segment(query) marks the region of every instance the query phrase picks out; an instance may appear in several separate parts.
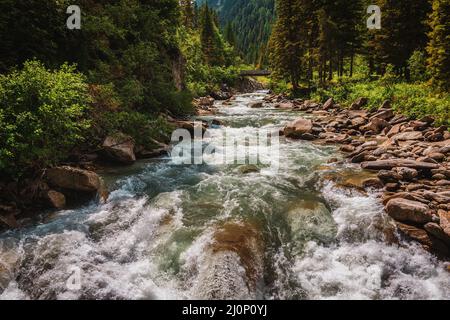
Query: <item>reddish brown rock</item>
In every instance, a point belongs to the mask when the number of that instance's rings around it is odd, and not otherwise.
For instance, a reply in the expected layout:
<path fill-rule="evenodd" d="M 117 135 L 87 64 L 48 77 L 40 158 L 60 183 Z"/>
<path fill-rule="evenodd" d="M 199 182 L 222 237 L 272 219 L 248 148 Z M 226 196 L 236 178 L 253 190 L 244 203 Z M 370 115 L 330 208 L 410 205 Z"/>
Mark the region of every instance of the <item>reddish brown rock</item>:
<path fill-rule="evenodd" d="M 362 168 L 370 170 L 389 170 L 395 167 L 404 167 L 411 168 L 419 170 L 425 170 L 438 169 L 439 165 L 431 163 L 417 161 L 405 159 L 390 159 L 388 160 L 383 160 L 367 162 L 362 163 Z"/>
<path fill-rule="evenodd" d="M 61 193 L 54 190 L 49 190 L 46 195 L 48 201 L 52 208 L 59 209 L 63 209 L 66 205 L 66 199 L 64 195 L 64 194 Z"/>
<path fill-rule="evenodd" d="M 422 203 L 415 201 L 408 200 L 399 198 L 396 198 L 389 201 L 386 206 L 386 210 L 389 215 L 394 219 L 398 221 L 407 222 L 417 223 L 422 224 L 432 221 L 432 217 L 428 206 Z"/>
<path fill-rule="evenodd" d="M 302 134 L 309 133 L 310 133 L 313 127 L 312 121 L 308 119 L 300 118 L 298 118 L 286 126 L 284 130 L 285 136 L 291 138 L 300 138 Z"/>

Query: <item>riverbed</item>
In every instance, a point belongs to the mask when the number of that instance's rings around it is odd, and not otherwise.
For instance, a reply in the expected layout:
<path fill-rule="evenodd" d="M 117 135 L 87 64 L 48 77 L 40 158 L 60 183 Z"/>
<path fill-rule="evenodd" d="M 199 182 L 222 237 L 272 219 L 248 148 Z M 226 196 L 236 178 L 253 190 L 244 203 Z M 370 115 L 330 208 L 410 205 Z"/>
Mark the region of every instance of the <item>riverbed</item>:
<path fill-rule="evenodd" d="M 250 167 L 239 164 L 178 164 L 170 156 L 138 163 L 131 167 L 102 174 L 112 191 L 106 204 L 90 203 L 80 208 L 42 215 L 39 220 L 22 229 L 0 234 L 0 299 L 450 299 L 450 275 L 445 264 L 416 244 L 403 240 L 397 235 L 393 221 L 385 214 L 376 193 L 349 188 L 329 177 L 339 177 L 343 180 L 366 175 L 359 167 L 344 163 L 327 163 L 332 158 L 342 159 L 337 147 L 280 138 L 278 166 L 274 167 L 262 162 Z M 206 122 L 216 118 L 220 124 L 211 127 L 207 143 L 218 145 L 223 130 L 237 137 L 246 135 L 260 129 L 276 132 L 288 122 L 301 115 L 298 111 L 276 109 L 270 105 L 257 109 L 249 108 L 250 104 L 263 100 L 267 92 L 237 95 L 229 106 L 216 101 L 218 115 L 199 117 Z"/>

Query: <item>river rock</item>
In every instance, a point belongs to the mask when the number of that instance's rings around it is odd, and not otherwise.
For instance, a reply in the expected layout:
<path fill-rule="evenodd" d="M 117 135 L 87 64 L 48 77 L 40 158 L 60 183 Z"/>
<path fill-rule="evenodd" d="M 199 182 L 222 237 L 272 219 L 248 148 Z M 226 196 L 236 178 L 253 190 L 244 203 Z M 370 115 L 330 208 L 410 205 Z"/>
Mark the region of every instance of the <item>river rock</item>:
<path fill-rule="evenodd" d="M 405 234 L 405 235 L 414 240 L 415 240 L 424 245 L 427 250 L 433 250 L 436 252 L 445 256 L 448 255 L 449 251 L 448 247 L 440 240 L 433 236 L 428 234 L 425 230 L 417 227 L 397 222 L 397 226 L 401 233 Z"/>
<path fill-rule="evenodd" d="M 397 134 L 392 137 L 395 140 L 401 141 L 416 140 L 422 140 L 423 138 L 423 133 L 419 131 L 412 131 L 410 132 L 404 132 Z"/>
<path fill-rule="evenodd" d="M 46 197 L 48 201 L 52 208 L 59 209 L 63 209 L 66 205 L 66 199 L 64 195 L 64 194 L 61 193 L 54 190 L 49 190 L 46 195 Z"/>
<path fill-rule="evenodd" d="M 397 172 L 386 170 L 380 170 L 377 175 L 380 180 L 384 183 L 390 183 L 399 181 L 401 178 L 401 177 Z"/>
<path fill-rule="evenodd" d="M 49 169 L 46 173 L 46 177 L 50 184 L 55 187 L 59 188 L 92 193 L 97 192 L 102 188 L 102 181 L 100 177 L 94 172 L 86 170 L 76 168 L 68 166 L 62 166 L 60 167 L 56 167 Z"/>
<path fill-rule="evenodd" d="M 440 226 L 445 233 L 449 236 L 450 236 L 450 211 L 442 210 L 438 210 L 438 215 L 440 219 Z"/>
<path fill-rule="evenodd" d="M 406 167 L 415 169 L 420 170 L 425 170 L 438 169 L 439 165 L 434 163 L 422 162 L 412 160 L 404 159 L 391 159 L 387 160 L 384 160 L 364 162 L 361 165 L 363 169 L 374 170 L 389 170 L 395 167 Z"/>
<path fill-rule="evenodd" d="M 368 98 L 363 97 L 359 97 L 355 102 L 354 101 L 350 107 L 351 110 L 358 110 L 365 106 L 368 102 Z"/>
<path fill-rule="evenodd" d="M 253 102 L 255 103 L 251 103 L 249 106 L 249 107 L 254 109 L 258 108 L 262 108 L 263 106 L 263 102 Z"/>
<path fill-rule="evenodd" d="M 201 106 L 205 106 L 209 107 L 213 106 L 215 100 L 213 99 L 215 98 L 209 97 L 201 97 L 200 99 L 199 97 L 198 104 Z"/>
<path fill-rule="evenodd" d="M 409 222 L 423 224 L 432 221 L 432 215 L 430 214 L 430 210 L 428 206 L 422 203 L 414 201 L 398 198 L 396 198 L 389 201 L 386 206 L 386 211 L 393 219 L 404 222 Z"/>
<path fill-rule="evenodd" d="M 371 121 L 373 118 L 377 118 L 382 119 L 387 121 L 395 116 L 392 110 L 390 109 L 380 109 L 375 115 L 371 117 Z"/>
<path fill-rule="evenodd" d="M 302 118 L 298 118 L 286 126 L 284 130 L 285 136 L 289 138 L 300 138 L 302 134 L 309 133 L 310 133 L 313 127 L 313 124 L 311 120 Z"/>
<path fill-rule="evenodd" d="M 136 161 L 136 157 L 134 151 L 135 144 L 133 139 L 129 136 L 122 134 L 118 134 L 113 136 L 108 136 L 104 141 L 102 146 L 105 154 L 109 160 L 120 163 L 127 164 L 131 164 Z"/>
<path fill-rule="evenodd" d="M 243 165 L 238 168 L 238 171 L 242 174 L 246 174 L 259 172 L 260 170 L 256 165 L 252 165 L 248 164 L 250 165 Z"/>
<path fill-rule="evenodd" d="M 432 222 L 428 223 L 424 226 L 424 227 L 427 232 L 432 235 L 441 240 L 449 246 L 450 246 L 450 236 L 444 232 L 440 225 L 436 223 Z"/>
<path fill-rule="evenodd" d="M 326 110 L 330 109 L 334 107 L 334 102 L 333 98 L 329 98 L 325 103 L 324 102 L 323 109 Z"/>
<path fill-rule="evenodd" d="M 365 125 L 366 121 L 366 119 L 361 117 L 356 117 L 351 120 L 351 124 L 353 128 L 358 128 L 364 125 Z"/>
<path fill-rule="evenodd" d="M 404 167 L 397 167 L 392 170 L 397 173 L 401 180 L 407 181 L 411 181 L 416 178 L 418 177 L 418 172 L 416 169 Z"/>
<path fill-rule="evenodd" d="M 385 128 L 389 126 L 389 123 L 386 121 L 382 119 L 375 117 L 366 125 L 362 127 L 361 128 L 362 131 L 366 131 L 366 132 L 370 131 L 374 133 L 379 133 Z"/>

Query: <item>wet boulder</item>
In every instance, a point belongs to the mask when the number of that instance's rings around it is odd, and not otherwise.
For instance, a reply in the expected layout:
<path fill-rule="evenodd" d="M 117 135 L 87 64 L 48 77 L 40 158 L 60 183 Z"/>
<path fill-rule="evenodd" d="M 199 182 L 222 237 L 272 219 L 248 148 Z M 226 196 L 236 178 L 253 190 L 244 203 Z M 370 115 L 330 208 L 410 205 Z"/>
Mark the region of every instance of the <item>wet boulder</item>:
<path fill-rule="evenodd" d="M 255 109 L 262 108 L 263 106 L 263 102 L 256 102 L 252 103 L 248 106 L 251 108 Z"/>
<path fill-rule="evenodd" d="M 76 191 L 95 193 L 99 191 L 102 187 L 102 181 L 100 177 L 94 172 L 68 166 L 61 166 L 59 167 L 55 167 L 47 170 L 46 177 L 50 185 L 58 188 L 71 190 Z"/>
<path fill-rule="evenodd" d="M 396 173 L 397 173 L 401 180 L 407 181 L 411 181 L 418 177 L 418 172 L 416 169 L 404 167 L 397 167 L 392 170 Z"/>
<path fill-rule="evenodd" d="M 330 109 L 334 107 L 334 102 L 333 98 L 329 98 L 325 103 L 324 102 L 323 109 L 326 110 Z"/>
<path fill-rule="evenodd" d="M 133 138 L 129 136 L 122 134 L 117 134 L 115 135 L 106 137 L 102 145 L 105 156 L 110 160 L 114 162 L 125 164 L 131 164 L 136 161 L 136 157 L 134 151 L 135 144 Z"/>
<path fill-rule="evenodd" d="M 66 205 L 66 199 L 64 195 L 64 194 L 54 190 L 49 190 L 46 194 L 46 198 L 48 202 L 48 203 L 52 208 L 59 209 L 63 209 Z"/>

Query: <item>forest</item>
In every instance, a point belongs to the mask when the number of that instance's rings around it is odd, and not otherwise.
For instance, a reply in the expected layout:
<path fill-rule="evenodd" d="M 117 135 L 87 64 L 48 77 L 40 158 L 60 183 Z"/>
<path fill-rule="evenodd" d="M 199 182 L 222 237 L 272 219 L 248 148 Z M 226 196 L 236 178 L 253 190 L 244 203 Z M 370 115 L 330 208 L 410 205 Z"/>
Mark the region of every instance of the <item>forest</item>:
<path fill-rule="evenodd" d="M 450 0 L 77 0 L 0 0 L 0 300 L 178 300 L 376 300 L 449 300 L 450 289 Z M 267 308 L 256 308 L 256 304 L 235 305 L 235 315 L 276 316 L 271 304 L 263 302 Z M 185 309 L 164 304 L 164 313 L 179 319 L 181 312 L 200 315 L 196 307 Z M 213 303 L 202 314 L 214 314 Z"/>

